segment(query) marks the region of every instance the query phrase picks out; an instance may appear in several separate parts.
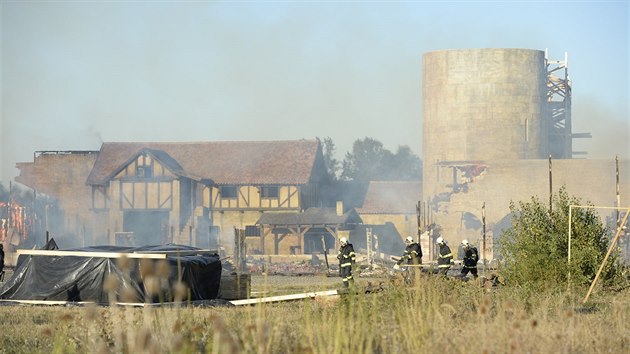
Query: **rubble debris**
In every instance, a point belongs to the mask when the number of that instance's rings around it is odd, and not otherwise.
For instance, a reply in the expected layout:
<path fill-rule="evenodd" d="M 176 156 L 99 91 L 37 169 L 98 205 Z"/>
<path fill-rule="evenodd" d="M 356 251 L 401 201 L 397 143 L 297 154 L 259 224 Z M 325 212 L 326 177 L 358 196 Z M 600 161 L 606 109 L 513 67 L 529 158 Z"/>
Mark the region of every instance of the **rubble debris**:
<path fill-rule="evenodd" d="M 247 262 L 247 268 L 250 273 L 264 273 L 270 275 L 293 274 L 313 275 L 325 273 L 327 271 L 320 266 L 315 266 L 308 262 L 303 261 L 293 262 L 279 262 L 268 264 L 263 261 L 259 261 L 252 263 Z"/>

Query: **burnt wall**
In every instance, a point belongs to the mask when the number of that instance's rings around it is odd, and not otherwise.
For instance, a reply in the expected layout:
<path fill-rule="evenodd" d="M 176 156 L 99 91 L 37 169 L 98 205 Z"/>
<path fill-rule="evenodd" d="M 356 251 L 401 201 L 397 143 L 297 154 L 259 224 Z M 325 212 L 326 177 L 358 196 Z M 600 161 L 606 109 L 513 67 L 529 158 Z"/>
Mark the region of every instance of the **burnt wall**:
<path fill-rule="evenodd" d="M 435 199 L 434 219 L 443 229 L 442 236 L 455 245 L 465 238 L 480 246 L 482 238 L 482 204 L 486 206 L 487 237 L 499 238 L 501 229 L 509 226 L 509 205 L 511 201 L 530 201 L 533 195 L 543 202 L 549 201 L 549 162 L 545 160 L 509 160 L 486 161 L 487 167 L 485 172 L 468 183 L 466 188 L 454 193 L 444 186 L 444 194 L 441 200 Z M 561 187 L 565 187 L 569 195 L 578 197 L 586 204 L 611 207 L 616 206 L 615 158 L 608 160 L 552 160 L 552 191 L 556 194 Z M 623 160 L 619 162 L 620 176 L 620 192 L 621 206 L 630 207 L 630 160 Z M 600 209 L 598 211 L 603 221 L 616 211 Z"/>
<path fill-rule="evenodd" d="M 43 193 L 53 198 L 57 201 L 59 209 L 63 210 L 63 220 L 57 223 L 49 220 L 49 229 L 58 224 L 54 229 L 50 229 L 51 234 L 62 247 L 77 246 L 99 243 L 100 238 L 106 236 L 98 234 L 95 230 L 99 228 L 99 216 L 91 211 L 91 187 L 85 183 L 97 157 L 97 151 L 81 151 L 79 152 L 46 152 L 36 153 L 33 162 L 15 164 L 20 172 L 15 181 L 34 190 L 38 193 Z M 51 213 L 47 215 L 39 215 L 41 219 L 54 217 Z"/>

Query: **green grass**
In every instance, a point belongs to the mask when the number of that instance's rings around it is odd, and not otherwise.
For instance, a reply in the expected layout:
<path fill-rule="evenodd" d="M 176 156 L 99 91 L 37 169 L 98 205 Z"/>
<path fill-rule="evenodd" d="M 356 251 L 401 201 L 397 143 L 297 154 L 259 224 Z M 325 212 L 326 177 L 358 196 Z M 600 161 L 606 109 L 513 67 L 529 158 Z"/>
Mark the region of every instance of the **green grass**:
<path fill-rule="evenodd" d="M 413 353 L 609 353 L 628 352 L 630 344 L 630 333 L 626 327 L 630 319 L 630 292 L 610 293 L 597 292 L 593 298 L 594 312 L 579 312 L 578 299 L 583 296 L 581 289 L 574 294 L 524 294 L 516 288 L 505 287 L 484 289 L 473 284 L 435 277 L 422 277 L 412 286 L 403 286 L 398 283 L 387 284 L 386 290 L 369 294 L 351 294 L 340 297 L 241 307 L 201 308 L 164 308 L 6 306 L 0 307 L 0 351 L 26 353 L 140 353 Z M 358 279 L 358 289 L 365 285 L 365 280 Z M 322 280 L 320 289 L 331 284 Z M 296 287 L 294 283 L 287 285 L 284 290 Z"/>

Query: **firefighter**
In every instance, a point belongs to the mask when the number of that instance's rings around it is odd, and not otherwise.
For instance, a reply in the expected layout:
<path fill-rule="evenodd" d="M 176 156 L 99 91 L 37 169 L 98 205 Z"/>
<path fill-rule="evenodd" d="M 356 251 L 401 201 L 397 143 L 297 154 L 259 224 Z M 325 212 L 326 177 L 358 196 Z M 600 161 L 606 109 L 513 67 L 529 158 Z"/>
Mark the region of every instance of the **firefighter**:
<path fill-rule="evenodd" d="M 399 269 L 402 262 L 406 261 L 408 265 L 418 265 L 422 263 L 422 252 L 421 248 L 419 244 L 412 239 L 414 237 L 408 236 L 405 241 L 406 247 L 402 256 L 397 262 L 393 269 Z"/>
<path fill-rule="evenodd" d="M 3 281 L 4 275 L 4 262 L 5 254 L 2 243 L 0 243 L 0 281 Z"/>
<path fill-rule="evenodd" d="M 462 278 L 466 277 L 469 272 L 476 278 L 478 277 L 477 267 L 477 263 L 479 259 L 477 248 L 476 248 L 467 241 L 469 240 L 464 239 L 461 244 L 464 252 L 463 261 L 463 266 L 461 272 L 461 276 Z"/>
<path fill-rule="evenodd" d="M 337 257 L 340 263 L 340 276 L 342 277 L 343 285 L 347 289 L 350 285 L 354 285 L 354 280 L 352 274 L 352 268 L 354 268 L 356 256 L 352 244 L 349 243 L 346 237 L 342 237 L 340 240 L 340 244 L 341 246 Z"/>
<path fill-rule="evenodd" d="M 441 274 L 446 275 L 451 266 L 451 263 L 453 256 L 450 248 L 442 237 L 438 237 L 436 241 L 439 247 L 439 251 L 437 263 L 438 263 L 438 273 Z"/>

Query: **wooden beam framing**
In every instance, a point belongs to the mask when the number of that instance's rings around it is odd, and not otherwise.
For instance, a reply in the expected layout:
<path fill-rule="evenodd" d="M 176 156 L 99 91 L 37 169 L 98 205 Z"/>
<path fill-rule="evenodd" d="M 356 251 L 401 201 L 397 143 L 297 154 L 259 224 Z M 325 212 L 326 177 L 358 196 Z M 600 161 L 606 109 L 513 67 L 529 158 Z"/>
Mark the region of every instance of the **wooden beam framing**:
<path fill-rule="evenodd" d="M 261 251 L 264 255 L 265 253 L 265 242 L 266 236 L 270 234 L 273 229 L 272 228 L 268 228 L 268 229 L 263 226 L 260 227 L 263 229 L 261 235 Z"/>
<path fill-rule="evenodd" d="M 288 232 L 284 232 L 279 238 L 277 241 L 278 243 L 282 241 L 289 233 Z"/>
<path fill-rule="evenodd" d="M 325 229 L 333 236 L 334 242 L 334 249 L 337 250 L 338 250 L 340 245 L 339 244 L 337 229 L 337 227 L 333 228 L 326 226 Z"/>
<path fill-rule="evenodd" d="M 241 198 L 240 198 L 237 197 L 237 207 L 240 206 L 239 200 L 242 198 L 242 200 L 243 199 L 245 203 L 245 207 L 249 208 L 250 206 L 250 186 L 247 186 L 247 196 L 244 195 L 240 187 L 241 186 L 237 187 L 237 193 Z"/>

